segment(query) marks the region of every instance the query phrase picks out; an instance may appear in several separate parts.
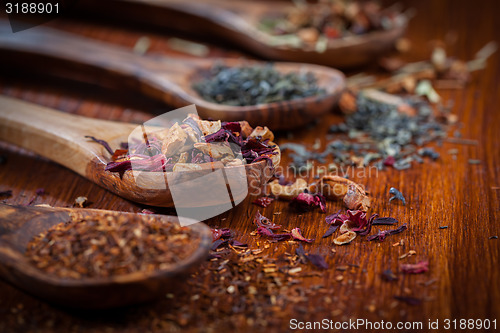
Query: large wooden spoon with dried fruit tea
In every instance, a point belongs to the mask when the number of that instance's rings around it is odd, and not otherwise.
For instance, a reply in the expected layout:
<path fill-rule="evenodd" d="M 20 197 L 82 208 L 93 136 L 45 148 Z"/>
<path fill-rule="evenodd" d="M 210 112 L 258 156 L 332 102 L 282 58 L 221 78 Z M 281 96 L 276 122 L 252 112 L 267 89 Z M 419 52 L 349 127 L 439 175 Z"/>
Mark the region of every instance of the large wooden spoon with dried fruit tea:
<path fill-rule="evenodd" d="M 212 242 L 212 234 L 209 228 L 202 223 L 196 223 L 188 226 L 191 243 L 185 248 L 186 253 L 184 258 L 169 264 L 164 268 L 149 272 L 140 271 L 112 276 L 100 277 L 63 278 L 40 269 L 25 255 L 28 244 L 34 237 L 54 226 L 72 220 L 79 221 L 83 219 L 124 218 L 135 223 L 139 219 L 147 223 L 158 221 L 165 224 L 178 223 L 177 217 L 161 215 L 127 213 L 92 209 L 12 206 L 0 203 L 0 278 L 29 293 L 51 302 L 66 306 L 84 308 L 105 308 L 130 305 L 164 297 L 165 293 L 181 288 L 187 276 L 206 259 Z"/>
<path fill-rule="evenodd" d="M 174 206 L 170 184 L 183 184 L 182 189 L 192 190 L 188 181 L 211 175 L 221 164 L 214 163 L 213 168 L 170 172 L 141 172 L 139 176 L 128 170 L 123 175 L 105 170 L 107 163 L 111 161 L 111 154 L 102 146 L 90 140 L 85 136 L 93 136 L 108 142 L 111 147 L 119 147 L 121 142 L 128 142 L 128 137 L 139 125 L 88 118 L 69 114 L 7 97 L 0 97 L 0 140 L 28 149 L 64 166 L 116 194 L 132 201 L 153 206 L 170 207 Z M 245 175 L 248 191 L 238 188 L 239 193 L 233 192 L 233 203 L 241 202 L 241 196 L 258 193 L 271 177 L 273 173 L 273 168 L 266 159 L 249 164 L 223 167 L 226 177 Z M 227 204 L 227 187 L 220 184 L 220 177 L 205 177 L 206 181 L 193 183 L 197 192 L 207 193 L 202 203 L 187 199 L 175 201 L 175 207 L 213 207 Z M 278 154 L 273 156 L 274 163 L 279 163 L 279 149 L 275 148 Z M 181 193 L 177 193 L 179 198 L 183 198 Z M 218 195 L 222 191 L 226 196 Z"/>
<path fill-rule="evenodd" d="M 193 89 L 192 85 L 203 80 L 215 65 L 221 65 L 229 67 L 266 66 L 266 62 L 241 59 L 173 57 L 160 56 L 138 55 L 125 48 L 40 26 L 12 34 L 8 21 L 0 20 L 0 60 L 3 65 L 55 75 L 141 93 L 175 107 L 181 107 L 191 104 L 196 104 L 200 116 L 205 119 L 218 119 L 226 121 L 234 121 L 245 120 L 252 124 L 266 126 L 275 129 L 287 129 L 302 126 L 331 111 L 345 85 L 344 75 L 337 70 L 321 66 L 298 63 L 277 62 L 273 64 L 274 69 L 283 74 L 292 72 L 304 74 L 311 73 L 317 78 L 317 87 L 324 89 L 322 93 L 312 96 L 285 101 L 243 106 L 234 106 L 210 102 L 204 99 Z"/>

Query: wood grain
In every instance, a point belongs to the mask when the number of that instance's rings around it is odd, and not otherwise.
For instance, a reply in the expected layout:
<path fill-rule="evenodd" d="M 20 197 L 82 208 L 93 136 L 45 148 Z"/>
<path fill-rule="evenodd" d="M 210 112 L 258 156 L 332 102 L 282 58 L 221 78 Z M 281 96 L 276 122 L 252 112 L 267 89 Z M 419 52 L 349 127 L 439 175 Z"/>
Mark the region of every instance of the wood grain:
<path fill-rule="evenodd" d="M 370 177 L 352 177 L 367 186 L 374 199 L 371 211 L 408 223 L 408 230 L 377 245 L 358 239 L 349 246 L 335 247 L 336 253 L 331 253 L 331 239 L 319 239 L 325 230 L 322 213 L 316 212 L 298 215 L 289 211 L 286 202 L 275 202 L 265 210 L 252 205 L 250 198 L 234 209 L 207 222 L 212 226 L 230 227 L 236 231 L 240 240 L 256 248 L 259 238 L 249 235 L 254 228 L 250 221 L 257 210 L 270 217 L 278 211 L 273 220 L 287 228 L 301 226 L 306 237 L 318 239 L 307 250 L 325 253 L 331 268 L 320 276 L 306 279 L 300 286 L 322 284 L 336 301 L 332 304 L 326 304 L 323 298 L 310 299 L 304 313 L 290 308 L 284 311 L 284 321 L 266 331 L 284 331 L 291 317 L 309 320 L 327 318 L 337 321 L 358 318 L 396 322 L 473 318 L 500 319 L 500 296 L 499 239 L 487 239 L 500 233 L 500 141 L 497 136 L 500 125 L 500 60 L 497 52 L 488 63 L 487 69 L 474 74 L 470 83 L 464 90 L 439 91 L 443 98 L 454 102 L 452 110 L 460 118 L 458 128 L 463 138 L 477 140 L 477 145 L 459 145 L 445 142 L 442 147 L 435 147 L 442 155 L 438 161 L 418 165 L 407 171 L 384 171 Z M 29 296 L 5 283 L 0 283 L 0 329 L 8 331 L 118 331 L 123 332 L 162 331 L 159 320 L 166 320 L 171 309 L 182 305 L 169 300 L 124 311 L 96 314 L 76 313 L 52 307 Z M 449 53 L 461 59 L 471 59 L 482 46 L 492 40 L 500 41 L 500 23 L 495 14 L 500 12 L 497 1 L 414 1 L 406 1 L 405 6 L 417 8 L 417 16 L 411 21 L 407 35 L 412 43 L 411 52 L 404 57 L 410 61 L 428 58 L 434 39 L 456 41 L 447 45 Z M 6 199 L 8 203 L 28 204 L 37 188 L 45 187 L 47 194 L 35 199 L 35 203 L 46 203 L 56 206 L 71 206 L 77 196 L 86 195 L 92 203 L 91 207 L 136 212 L 144 208 L 111 194 L 68 170 L 26 152 L 2 145 L 9 162 L 0 166 L 0 191 L 13 189 L 13 197 Z M 153 102 L 119 93 L 84 85 L 68 85 L 56 80 L 45 80 L 29 75 L 4 73 L 1 80 L 2 93 L 68 112 L 97 118 L 139 122 L 145 121 L 161 108 Z M 167 35 L 161 35 L 155 30 L 122 28 L 105 24 L 57 21 L 53 26 L 96 39 L 132 47 L 139 36 L 147 34 L 153 40 L 151 52 L 169 53 Z M 383 282 L 379 273 L 388 268 L 395 270 L 402 261 L 397 257 L 414 249 L 418 255 L 403 260 L 410 262 L 421 259 L 430 259 L 430 272 L 422 275 L 404 276 L 394 283 Z M 322 118 L 316 126 L 293 132 L 293 139 L 285 133 L 278 137 L 278 142 L 305 142 L 312 145 L 318 137 L 325 143 L 326 131 L 330 124 L 341 121 L 341 116 L 331 114 Z M 236 330 L 225 317 L 191 324 L 185 330 L 209 329 L 223 331 Z M 405 206 L 388 202 L 388 190 L 393 186 L 402 191 L 409 203 Z M 426 299 L 419 307 L 394 302 L 393 296 L 406 294 Z M 294 250 L 295 246 L 280 244 L 265 251 L 273 257 Z M 344 272 L 336 271 L 335 267 L 356 263 L 359 268 Z M 214 47 L 210 54 L 228 54 L 235 57 L 234 52 Z M 340 209 L 340 204 L 328 203 L 328 213 Z M 455 160 L 447 151 L 453 148 L 459 149 Z M 393 247 L 392 243 L 405 240 L 405 247 Z M 479 165 L 468 164 L 468 159 L 480 159 Z M 336 280 L 337 275 L 345 275 L 341 283 Z M 284 155 L 283 166 L 288 161 Z"/>

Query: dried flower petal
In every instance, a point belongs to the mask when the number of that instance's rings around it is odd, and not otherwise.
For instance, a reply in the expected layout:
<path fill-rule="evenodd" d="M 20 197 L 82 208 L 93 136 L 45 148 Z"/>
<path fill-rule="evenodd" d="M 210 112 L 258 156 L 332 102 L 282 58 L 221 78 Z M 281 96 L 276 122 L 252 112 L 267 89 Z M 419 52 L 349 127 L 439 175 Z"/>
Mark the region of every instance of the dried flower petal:
<path fill-rule="evenodd" d="M 390 225 L 397 224 L 398 222 L 398 220 L 394 218 L 390 217 L 380 217 L 373 220 L 372 225 Z"/>
<path fill-rule="evenodd" d="M 75 199 L 74 205 L 78 205 L 80 208 L 84 208 L 84 207 L 86 204 L 88 199 L 86 198 L 88 197 L 80 196 Z"/>
<path fill-rule="evenodd" d="M 105 140 L 101 140 L 96 138 L 92 136 L 85 136 L 85 138 L 91 139 L 93 141 L 97 143 L 102 145 L 109 153 L 109 154 L 113 155 L 114 152 L 113 151 L 109 145 Z"/>
<path fill-rule="evenodd" d="M 260 214 L 260 211 L 257 211 L 253 221 L 257 226 L 258 227 L 262 227 L 273 230 L 277 230 L 281 228 L 281 225 L 277 225 L 272 222 L 266 217 Z"/>
<path fill-rule="evenodd" d="M 278 241 L 288 240 L 292 238 L 291 234 L 287 233 L 281 234 L 274 234 L 272 230 L 267 228 L 268 227 L 259 226 L 261 227 L 258 227 L 257 231 L 259 234 L 259 235 L 267 237 L 272 239 Z"/>
<path fill-rule="evenodd" d="M 321 211 L 324 212 L 326 211 L 325 199 L 324 196 L 318 193 L 316 194 L 305 193 L 301 193 L 290 202 L 290 206 L 294 208 L 300 212 L 305 212 L 313 209 L 316 207 L 320 207 Z"/>
<path fill-rule="evenodd" d="M 309 243 L 311 243 L 315 240 L 313 239 L 306 239 L 301 233 L 301 232 L 300 228 L 295 228 L 291 230 L 291 237 L 292 235 L 293 239 L 303 241 Z"/>
<path fill-rule="evenodd" d="M 328 269 L 329 267 L 328 263 L 325 261 L 324 257 L 318 254 L 307 254 L 307 258 L 312 264 L 318 268 L 323 269 Z"/>
<path fill-rule="evenodd" d="M 400 233 L 407 229 L 407 225 L 406 223 L 396 229 L 390 230 L 379 231 L 376 235 L 372 235 L 367 237 L 368 242 L 369 241 L 372 241 L 377 239 L 380 241 L 384 241 L 386 236 L 388 235 L 392 235 Z"/>
<path fill-rule="evenodd" d="M 401 264 L 400 269 L 403 273 L 408 274 L 418 274 L 423 273 L 428 271 L 430 269 L 428 268 L 429 262 L 427 261 L 421 261 L 415 264 Z"/>
<path fill-rule="evenodd" d="M 274 199 L 270 197 L 261 197 L 259 198 L 258 198 L 252 202 L 254 204 L 264 208 L 268 207 L 274 200 Z"/>
<path fill-rule="evenodd" d="M 328 269 L 329 267 L 328 263 L 325 261 L 324 257 L 318 254 L 310 254 L 306 253 L 301 243 L 299 246 L 295 251 L 299 259 L 302 263 L 306 263 L 308 260 L 312 264 L 318 268 L 323 269 Z"/>
<path fill-rule="evenodd" d="M 214 242 L 219 239 L 222 238 L 227 238 L 231 237 L 231 230 L 228 228 L 219 229 L 215 228 L 211 228 L 213 239 Z"/>
<path fill-rule="evenodd" d="M 357 235 L 356 232 L 352 231 L 348 231 L 335 239 L 333 240 L 334 244 L 338 245 L 342 245 L 350 243 L 351 241 L 355 239 Z"/>

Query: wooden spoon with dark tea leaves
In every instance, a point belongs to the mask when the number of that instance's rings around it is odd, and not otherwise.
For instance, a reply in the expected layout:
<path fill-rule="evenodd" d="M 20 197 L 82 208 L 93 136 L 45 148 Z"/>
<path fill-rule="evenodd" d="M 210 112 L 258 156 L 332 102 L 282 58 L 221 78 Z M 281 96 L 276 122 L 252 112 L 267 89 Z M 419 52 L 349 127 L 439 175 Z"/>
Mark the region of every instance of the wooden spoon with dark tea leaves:
<path fill-rule="evenodd" d="M 265 66 L 265 62 L 242 60 L 243 59 L 184 58 L 141 56 L 123 48 L 43 27 L 38 26 L 28 30 L 12 33 L 8 22 L 0 20 L 0 61 L 3 66 L 16 67 L 88 81 L 103 85 L 133 90 L 162 101 L 173 107 L 181 107 L 195 103 L 201 117 L 229 121 L 245 120 L 254 126 L 259 125 L 266 125 L 274 130 L 291 128 L 302 126 L 328 112 L 332 109 L 345 85 L 344 75 L 339 71 L 321 66 L 296 63 L 274 63 L 274 68 L 281 73 L 295 72 L 301 74 L 311 73 L 317 78 L 317 85 L 324 91 L 318 95 L 286 101 L 247 106 L 233 106 L 213 103 L 202 99 L 192 87 L 193 83 L 201 81 L 215 64 L 232 67 L 255 66 Z"/>
<path fill-rule="evenodd" d="M 111 161 L 111 154 L 103 147 L 85 136 L 94 136 L 109 143 L 111 147 L 118 148 L 122 142 L 128 142 L 129 136 L 140 125 L 88 118 L 61 112 L 7 97 L 0 97 L 0 140 L 5 141 L 32 151 L 68 168 L 114 193 L 132 201 L 153 206 L 171 207 L 175 205 L 172 196 L 173 184 L 178 186 L 175 208 L 221 207 L 227 204 L 228 190 L 225 183 L 220 184 L 220 178 L 214 177 L 214 170 L 210 169 L 169 172 L 142 172 L 138 175 L 128 169 L 121 177 L 117 172 L 105 171 L 106 164 Z M 239 178 L 239 183 L 232 187 L 231 201 L 233 206 L 243 200 L 248 193 L 255 194 L 266 184 L 273 174 L 273 169 L 265 159 L 250 164 L 224 167 L 225 176 L 234 180 L 234 177 L 246 177 L 246 179 Z M 196 192 L 207 193 L 202 203 L 182 196 L 183 192 L 190 193 Z M 202 183 L 191 180 L 204 179 Z"/>
<path fill-rule="evenodd" d="M 82 308 L 105 308 L 122 306 L 144 302 L 164 297 L 165 293 L 182 287 L 188 275 L 206 259 L 212 242 L 212 234 L 209 228 L 201 223 L 196 223 L 186 227 L 190 229 L 193 239 L 192 243 L 186 247 L 186 257 L 160 270 L 148 273 L 140 272 L 104 277 L 81 278 L 77 279 L 67 278 L 61 278 L 54 274 L 50 274 L 37 268 L 25 254 L 28 244 L 34 237 L 57 224 L 70 221 L 71 219 L 94 218 L 98 219 L 104 216 L 124 216 L 131 219 L 138 218 L 148 221 L 155 218 L 165 224 L 177 223 L 177 217 L 171 216 L 137 214 L 93 209 L 86 209 L 12 206 L 0 203 L 0 277 L 13 285 L 47 301 L 66 306 Z"/>

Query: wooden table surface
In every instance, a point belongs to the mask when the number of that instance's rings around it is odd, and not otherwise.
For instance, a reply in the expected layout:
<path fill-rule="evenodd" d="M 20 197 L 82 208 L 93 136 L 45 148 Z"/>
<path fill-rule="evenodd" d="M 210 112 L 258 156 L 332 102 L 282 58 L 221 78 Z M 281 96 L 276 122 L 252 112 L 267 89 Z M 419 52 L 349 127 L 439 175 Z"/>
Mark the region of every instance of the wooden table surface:
<path fill-rule="evenodd" d="M 436 148 L 442 157 L 436 161 L 424 163 L 404 171 L 388 170 L 361 177 L 354 175 L 354 179 L 367 186 L 374 200 L 371 211 L 408 223 L 408 230 L 381 243 L 368 242 L 363 238 L 357 238 L 351 245 L 339 247 L 332 244 L 332 238 L 320 239 L 325 230 L 324 215 L 318 212 L 299 214 L 289 211 L 286 202 L 276 201 L 264 209 L 251 204 L 250 198 L 230 211 L 208 221 L 209 226 L 229 227 L 237 233 L 237 239 L 247 243 L 253 248 L 264 245 L 261 238 L 249 235 L 254 229 L 252 218 L 257 210 L 287 228 L 300 227 L 307 238 L 317 238 L 313 244 L 305 246 L 307 251 L 324 254 L 331 268 L 314 276 L 302 279 L 297 287 L 305 289 L 321 283 L 327 297 L 309 298 L 303 308 L 285 307 L 277 320 L 269 322 L 268 330 L 279 331 L 287 329 L 291 318 L 310 320 L 330 319 L 337 321 L 360 318 L 376 321 L 422 321 L 426 326 L 429 319 L 481 319 L 500 320 L 500 240 L 488 238 L 500 234 L 500 134 L 500 58 L 498 52 L 489 61 L 486 69 L 475 73 L 465 90 L 438 91 L 444 99 L 453 101 L 453 113 L 458 115 L 459 123 L 450 133 L 458 129 L 464 139 L 478 140 L 476 145 L 446 143 Z M 254 330 L 247 324 L 237 327 L 230 314 L 197 320 L 197 313 L 189 313 L 189 321 L 180 324 L 168 316 L 181 308 L 189 312 L 190 306 L 182 303 L 182 297 L 127 309 L 100 312 L 74 311 L 51 306 L 0 281 L 0 332 L 35 332 L 46 331 L 76 332 L 91 331 L 139 331 Z M 428 59 L 434 40 L 448 40 L 449 53 L 461 59 L 471 59 L 477 50 L 492 40 L 500 41 L 500 9 L 497 1 L 404 1 L 404 4 L 417 10 L 406 34 L 412 44 L 412 50 L 403 57 L 409 60 Z M 0 77 L 0 90 L 3 94 L 66 112 L 98 118 L 140 123 L 171 108 L 129 92 L 122 92 L 20 72 L 13 73 L 4 69 Z M 38 188 L 45 188 L 46 194 L 37 198 L 35 204 L 69 207 L 79 195 L 88 197 L 91 208 L 138 212 L 145 208 L 116 196 L 68 170 L 33 154 L 2 143 L 0 153 L 9 159 L 0 168 L 0 191 L 12 189 L 14 195 L 4 201 L 11 204 L 28 204 Z M 65 19 L 51 22 L 50 26 L 132 48 L 140 36 L 148 36 L 153 41 L 149 53 L 172 54 L 167 41 L 174 34 L 147 29 Z M 342 120 L 341 116 L 332 113 L 313 126 L 287 133 L 279 133 L 278 143 L 299 142 L 312 145 L 318 137 L 324 146 L 329 125 Z M 398 281 L 390 283 L 382 281 L 380 273 L 389 267 L 396 271 L 399 263 L 429 259 L 430 269 L 428 273 L 410 276 L 401 275 Z M 297 244 L 275 243 L 265 250 L 271 256 L 277 257 L 286 251 L 293 252 Z M 406 195 L 407 206 L 388 202 L 390 187 L 396 187 Z M 424 300 L 422 304 L 413 306 L 394 300 L 393 295 L 415 296 Z M 210 55 L 241 56 L 240 52 L 219 46 L 211 46 Z M 342 207 L 340 203 L 328 202 L 327 210 L 331 213 Z M 400 261 L 398 256 L 415 249 L 417 255 Z M 358 265 L 346 271 L 335 269 L 348 264 Z M 454 148 L 459 149 L 456 160 L 447 152 Z M 405 247 L 391 245 L 404 239 Z M 481 160 L 479 164 L 468 164 L 469 159 Z M 281 164 L 287 166 L 286 157 Z"/>

